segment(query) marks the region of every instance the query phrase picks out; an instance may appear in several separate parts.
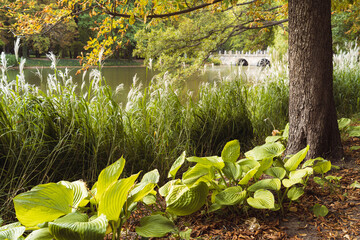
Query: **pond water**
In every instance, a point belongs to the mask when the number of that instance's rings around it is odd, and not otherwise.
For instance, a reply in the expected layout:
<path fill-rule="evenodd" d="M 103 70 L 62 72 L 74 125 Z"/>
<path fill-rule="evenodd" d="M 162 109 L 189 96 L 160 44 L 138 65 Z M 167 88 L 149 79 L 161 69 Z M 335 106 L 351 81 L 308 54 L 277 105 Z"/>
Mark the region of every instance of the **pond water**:
<path fill-rule="evenodd" d="M 104 67 L 102 72 L 107 84 L 113 89 L 115 90 L 119 84 L 123 84 L 123 90 L 121 95 L 118 100 L 122 102 L 126 101 L 127 94 L 131 87 L 135 74 L 141 84 L 147 87 L 150 81 L 156 73 L 142 66 L 127 66 L 125 67 Z M 223 65 L 221 66 L 207 66 L 203 69 L 200 70 L 198 74 L 195 74 L 186 80 L 186 90 L 188 90 L 196 92 L 202 82 L 211 82 L 221 77 L 239 74 L 239 72 L 256 72 L 260 68 L 252 66 L 250 67 L 244 67 Z M 43 81 L 36 73 L 36 68 L 26 68 L 24 71 L 26 81 L 31 84 L 38 86 L 44 91 L 46 88 L 46 81 L 48 74 L 54 74 L 53 70 L 49 68 L 39 68 Z M 79 68 L 73 67 L 69 67 L 70 74 L 73 78 L 73 80 L 78 86 L 82 85 L 83 78 L 82 74 L 75 75 Z M 19 71 L 15 69 L 11 69 L 9 72 L 9 78 L 14 80 Z M 87 83 L 89 80 L 89 70 L 84 79 Z M 60 71 L 64 71 L 66 68 L 59 68 Z"/>

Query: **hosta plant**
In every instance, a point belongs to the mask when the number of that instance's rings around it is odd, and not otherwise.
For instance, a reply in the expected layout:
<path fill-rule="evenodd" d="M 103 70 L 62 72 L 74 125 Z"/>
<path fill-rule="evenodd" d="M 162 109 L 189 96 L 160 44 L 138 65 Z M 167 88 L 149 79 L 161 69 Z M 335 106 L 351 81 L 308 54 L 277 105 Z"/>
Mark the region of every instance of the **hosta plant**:
<path fill-rule="evenodd" d="M 13 200 L 17 218 L 20 222 L 0 227 L 0 239 L 19 239 L 23 235 L 24 231 L 32 231 L 26 238 L 28 240 L 50 240 L 54 239 L 59 240 L 102 240 L 106 234 L 112 232 L 112 239 L 119 239 L 125 222 L 130 216 L 131 211 L 135 209 L 138 202 L 143 202 L 146 204 L 154 203 L 153 199 L 156 194 L 154 188 L 159 180 L 159 174 L 157 170 L 146 173 L 142 178 L 140 182 L 136 183 L 139 173 L 130 176 L 130 177 L 119 179 L 125 164 L 125 160 L 121 158 L 113 164 L 102 170 L 95 185 L 89 190 L 84 182 L 80 180 L 72 182 L 63 181 L 38 185 L 33 188 L 29 191 L 18 195 Z"/>
<path fill-rule="evenodd" d="M 283 203 L 286 198 L 291 202 L 300 198 L 304 193 L 304 189 L 309 178 L 314 172 L 319 172 L 327 170 L 331 163 L 323 159 L 311 159 L 300 165 L 306 157 L 309 147 L 303 149 L 297 153 L 289 157 L 283 157 L 285 146 L 279 141 L 284 140 L 285 136 L 272 140 L 245 153 L 245 158 L 239 160 L 240 154 L 240 143 L 236 140 L 230 141 L 225 146 L 220 156 L 202 157 L 190 157 L 186 158 L 185 152 L 175 161 L 170 170 L 168 177 L 173 178 L 159 189 L 159 193 L 164 197 L 167 205 L 167 212 L 180 216 L 191 214 L 198 210 L 206 204 L 209 206 L 208 211 L 215 211 L 223 208 L 227 206 L 249 206 L 259 209 L 267 209 L 276 210 L 283 209 Z M 195 164 L 183 173 L 181 178 L 176 179 L 177 172 L 186 161 Z"/>

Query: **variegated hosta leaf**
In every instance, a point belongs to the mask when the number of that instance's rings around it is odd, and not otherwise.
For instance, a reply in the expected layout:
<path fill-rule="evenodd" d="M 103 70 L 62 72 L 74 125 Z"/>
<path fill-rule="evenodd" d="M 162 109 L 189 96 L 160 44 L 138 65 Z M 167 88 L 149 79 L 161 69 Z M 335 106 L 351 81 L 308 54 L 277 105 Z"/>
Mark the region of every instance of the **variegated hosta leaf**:
<path fill-rule="evenodd" d="M 10 224 L 0 227 L 0 240 L 17 240 L 25 231 L 25 227 L 23 226 L 18 222 Z"/>
<path fill-rule="evenodd" d="M 331 170 L 331 162 L 327 160 L 322 159 L 322 160 L 317 161 L 313 167 L 313 170 L 318 173 L 323 174 Z"/>
<path fill-rule="evenodd" d="M 240 144 L 238 140 L 234 140 L 227 143 L 226 144 L 221 154 L 221 158 L 222 158 L 224 162 L 230 162 L 235 163 L 239 157 L 240 155 Z"/>
<path fill-rule="evenodd" d="M 261 189 L 259 190 L 258 190 L 254 193 L 254 197 L 249 197 L 247 200 L 248 204 L 254 208 L 261 209 L 274 209 L 275 207 L 275 200 L 273 195 L 270 191 Z"/>
<path fill-rule="evenodd" d="M 165 217 L 160 215 L 152 215 L 154 216 L 149 216 L 141 218 L 140 221 L 140 226 L 136 227 L 136 232 L 141 236 L 149 238 L 152 237 L 162 237 L 166 235 L 167 233 L 172 232 L 176 230 L 175 224 L 172 221 Z"/>
<path fill-rule="evenodd" d="M 196 182 L 203 181 L 208 182 L 214 179 L 215 177 L 214 171 L 210 165 L 210 167 L 200 164 L 196 164 L 195 166 L 190 168 L 183 174 L 182 179 L 183 183 L 189 186 L 190 186 L 196 183 Z"/>
<path fill-rule="evenodd" d="M 185 185 L 175 185 L 171 188 L 169 193 L 166 197 L 167 209 L 169 212 L 179 216 L 189 215 L 198 210 L 205 204 L 208 193 L 208 187 L 206 183 L 202 182 L 195 185 L 190 188 Z"/>
<path fill-rule="evenodd" d="M 106 215 L 107 220 L 111 220 L 116 221 L 119 219 L 121 211 L 125 202 L 127 199 L 129 192 L 140 173 L 131 176 L 127 178 L 119 180 L 111 185 L 106 190 L 102 195 L 99 202 L 98 211 L 99 216 L 102 214 Z"/>
<path fill-rule="evenodd" d="M 246 185 L 250 180 L 256 173 L 258 170 L 260 166 L 260 164 L 258 161 L 246 159 L 245 160 L 241 160 L 237 162 L 239 164 L 243 175 L 241 180 L 239 182 L 240 185 Z"/>
<path fill-rule="evenodd" d="M 286 174 L 286 170 L 284 168 L 280 167 L 274 167 L 270 168 L 264 171 L 265 174 L 272 176 L 276 178 L 282 179 L 284 178 Z"/>
<path fill-rule="evenodd" d="M 163 185 L 160 189 L 159 187 L 159 194 L 164 197 L 167 196 L 170 191 L 170 190 L 174 184 L 175 185 L 176 185 L 180 183 L 182 181 L 178 179 L 175 180 L 172 180 Z"/>
<path fill-rule="evenodd" d="M 230 187 L 217 194 L 215 197 L 215 203 L 222 205 L 235 205 L 240 203 L 245 200 L 246 195 L 246 191 L 244 190 L 239 186 L 233 186 L 235 187 Z"/>
<path fill-rule="evenodd" d="M 301 150 L 290 158 L 291 159 L 288 159 L 284 165 L 285 169 L 289 171 L 293 171 L 297 169 L 298 165 L 304 160 L 309 149 L 309 146 L 307 146 L 307 147 Z"/>
<path fill-rule="evenodd" d="M 256 147 L 249 151 L 245 153 L 245 156 L 249 159 L 256 160 L 260 160 L 268 158 L 272 158 L 276 157 L 281 156 L 285 149 L 285 148 L 281 143 L 277 142 L 273 143 L 267 143 L 263 145 L 259 146 Z"/>
<path fill-rule="evenodd" d="M 281 187 L 281 183 L 280 179 L 276 178 L 272 179 L 265 179 L 258 181 L 250 186 L 247 190 L 253 192 L 254 192 L 260 189 L 265 189 L 279 191 Z"/>
<path fill-rule="evenodd" d="M 296 200 L 304 194 L 304 188 L 302 187 L 296 187 L 294 186 L 288 191 L 287 196 L 290 200 L 294 201 Z"/>
<path fill-rule="evenodd" d="M 291 171 L 289 174 L 289 178 L 291 179 L 302 178 L 313 174 L 313 169 L 309 167 L 307 167 L 307 168 L 295 170 L 296 171 Z"/>
<path fill-rule="evenodd" d="M 25 240 L 53 240 L 55 236 L 51 235 L 49 228 L 42 228 L 37 230 L 36 230 L 32 232 L 27 236 Z"/>
<path fill-rule="evenodd" d="M 217 156 L 213 156 L 209 157 L 190 157 L 186 159 L 190 162 L 195 162 L 204 166 L 209 167 L 207 168 L 214 167 L 220 170 L 225 166 L 224 162 L 222 158 Z"/>
<path fill-rule="evenodd" d="M 235 162 L 236 163 L 230 162 L 225 162 L 225 166 L 222 170 L 222 171 L 227 178 L 235 180 L 239 180 L 240 177 L 242 172 L 239 164 Z"/>
<path fill-rule="evenodd" d="M 294 185 L 299 183 L 303 183 L 303 182 L 302 178 L 292 178 L 290 179 L 283 179 L 282 182 L 283 186 L 287 188 L 288 188 Z"/>
<path fill-rule="evenodd" d="M 56 221 L 49 223 L 49 229 L 51 234 L 58 240 L 103 240 L 105 236 L 106 230 L 108 223 L 105 215 L 102 215 L 97 218 L 91 221 L 78 221 L 77 217 L 74 218 L 65 216 L 63 219 L 59 219 Z"/>
<path fill-rule="evenodd" d="M 18 195 L 13 199 L 17 218 L 25 226 L 30 227 L 45 222 L 49 222 L 72 211 L 71 207 L 73 203 L 74 195 L 73 190 L 66 187 L 62 185 L 54 183 L 49 183 L 36 186 L 29 191 Z"/>
<path fill-rule="evenodd" d="M 177 172 L 183 164 L 185 161 L 186 152 L 184 151 L 175 161 L 171 167 L 169 172 L 168 174 L 168 178 L 172 177 L 174 180 Z"/>
<path fill-rule="evenodd" d="M 112 164 L 101 171 L 99 175 L 96 188 L 97 188 L 97 190 L 95 198 L 98 202 L 99 200 L 108 187 L 118 180 L 122 172 L 125 165 L 125 160 L 122 156 L 121 158 Z"/>
<path fill-rule="evenodd" d="M 66 187 L 73 190 L 74 192 L 74 200 L 72 206 L 73 208 L 73 212 L 77 210 L 76 209 L 83 200 L 87 197 L 88 197 L 88 190 L 86 186 L 86 183 L 80 180 L 72 182 L 65 181 L 61 181 L 57 183 L 63 185 Z"/>

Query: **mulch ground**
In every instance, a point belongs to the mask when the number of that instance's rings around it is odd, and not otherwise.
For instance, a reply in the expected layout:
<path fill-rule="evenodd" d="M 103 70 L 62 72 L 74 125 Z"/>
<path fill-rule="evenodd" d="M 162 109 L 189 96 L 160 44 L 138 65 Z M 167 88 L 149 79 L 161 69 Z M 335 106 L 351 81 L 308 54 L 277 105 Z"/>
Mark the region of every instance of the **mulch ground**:
<path fill-rule="evenodd" d="M 274 212 L 249 209 L 247 213 L 243 211 L 229 210 L 224 210 L 209 214 L 202 214 L 201 212 L 189 216 L 178 218 L 176 224 L 180 230 L 192 229 L 191 239 L 222 239 L 226 240 L 247 239 L 307 239 L 311 240 L 322 239 L 337 239 L 360 240 L 360 189 L 356 188 L 351 188 L 350 185 L 356 181 L 360 182 L 360 149 L 351 151 L 350 146 L 360 146 L 360 138 L 349 138 L 344 142 L 345 160 L 333 163 L 341 168 L 333 171 L 327 174 L 342 177 L 337 188 L 331 189 L 327 187 L 323 188 L 310 179 L 305 194 L 301 197 L 299 201 L 291 203 L 291 209 L 286 205 L 286 211 L 283 216 L 280 211 Z M 316 203 L 324 205 L 330 210 L 326 217 L 315 217 L 311 209 Z M 138 223 L 138 217 L 130 219 L 130 233 L 122 239 L 142 239 L 134 234 L 134 228 Z M 169 236 L 161 239 L 175 239 L 173 236 Z M 135 214 L 140 214 L 144 214 L 144 210 Z"/>

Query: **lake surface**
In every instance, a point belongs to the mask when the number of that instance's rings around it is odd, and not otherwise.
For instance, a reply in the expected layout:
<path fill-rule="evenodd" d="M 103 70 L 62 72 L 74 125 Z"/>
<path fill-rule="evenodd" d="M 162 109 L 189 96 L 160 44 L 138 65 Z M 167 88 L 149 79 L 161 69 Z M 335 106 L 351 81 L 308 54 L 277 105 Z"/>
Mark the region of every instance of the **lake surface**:
<path fill-rule="evenodd" d="M 148 86 L 151 80 L 156 73 L 142 66 L 128 66 L 124 67 L 105 67 L 102 69 L 102 73 L 107 83 L 114 91 L 119 84 L 123 84 L 123 90 L 119 100 L 123 102 L 126 101 L 126 97 L 133 83 L 134 76 L 136 76 L 143 86 Z M 186 80 L 186 89 L 197 93 L 200 84 L 204 82 L 211 82 L 220 78 L 221 77 L 225 77 L 231 75 L 237 75 L 241 72 L 256 72 L 260 68 L 252 66 L 250 67 L 245 67 L 222 65 L 224 66 L 207 66 L 200 70 L 198 74 L 195 74 Z M 36 68 L 26 68 L 24 71 L 26 81 L 41 88 L 42 90 L 46 90 L 46 81 L 48 74 L 54 74 L 53 70 L 49 68 L 39 68 L 43 81 L 36 73 Z M 70 67 L 69 70 L 74 82 L 80 87 L 83 81 L 83 74 L 76 75 L 76 73 L 79 68 L 74 67 Z M 9 72 L 9 77 L 11 80 L 15 78 L 18 73 L 17 69 L 11 69 Z M 90 70 L 86 74 L 84 79 L 88 84 Z M 58 68 L 59 71 L 65 71 L 65 68 Z"/>

